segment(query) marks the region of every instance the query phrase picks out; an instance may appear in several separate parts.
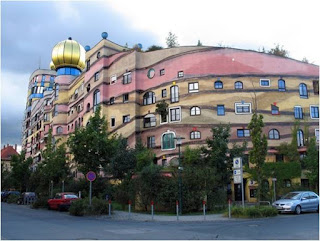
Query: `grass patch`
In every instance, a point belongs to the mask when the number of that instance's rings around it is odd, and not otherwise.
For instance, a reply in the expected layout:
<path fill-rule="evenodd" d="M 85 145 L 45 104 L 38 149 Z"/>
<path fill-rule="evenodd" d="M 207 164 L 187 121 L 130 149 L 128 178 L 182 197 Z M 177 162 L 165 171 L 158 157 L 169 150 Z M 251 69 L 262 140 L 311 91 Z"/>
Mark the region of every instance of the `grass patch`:
<path fill-rule="evenodd" d="M 242 218 L 255 218 L 270 217 L 275 216 L 279 213 L 278 212 L 275 208 L 268 206 L 263 206 L 243 207 L 234 206 L 231 210 L 231 217 Z M 225 213 L 224 211 L 224 216 L 228 217 L 228 211 L 226 211 Z"/>

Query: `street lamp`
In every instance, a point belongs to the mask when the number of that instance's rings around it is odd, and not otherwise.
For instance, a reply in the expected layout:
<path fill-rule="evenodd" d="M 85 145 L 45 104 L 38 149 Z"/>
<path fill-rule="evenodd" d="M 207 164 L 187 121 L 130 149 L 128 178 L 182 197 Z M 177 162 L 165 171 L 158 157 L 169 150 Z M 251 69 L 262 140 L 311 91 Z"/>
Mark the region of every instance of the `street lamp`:
<path fill-rule="evenodd" d="M 182 178 L 181 173 L 183 169 L 183 167 L 181 165 L 181 149 L 182 139 L 186 139 L 183 137 L 178 136 L 178 137 L 173 138 L 176 140 L 176 144 L 178 145 L 179 149 L 179 154 L 178 163 L 179 161 L 178 168 L 178 175 L 179 191 L 179 210 L 180 216 L 182 213 Z"/>
<path fill-rule="evenodd" d="M 62 180 L 62 192 L 64 192 L 64 180 Z"/>
<path fill-rule="evenodd" d="M 51 180 L 51 198 L 53 198 L 53 180 Z"/>

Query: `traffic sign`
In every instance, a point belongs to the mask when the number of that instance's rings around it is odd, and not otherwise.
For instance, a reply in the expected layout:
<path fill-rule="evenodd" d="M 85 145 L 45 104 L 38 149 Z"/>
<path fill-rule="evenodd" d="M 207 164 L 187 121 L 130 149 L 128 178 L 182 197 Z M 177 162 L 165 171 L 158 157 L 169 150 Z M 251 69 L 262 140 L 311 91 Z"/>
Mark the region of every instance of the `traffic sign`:
<path fill-rule="evenodd" d="M 234 179 L 234 184 L 238 184 L 242 183 L 242 176 L 241 175 L 237 175 L 233 177 Z"/>
<path fill-rule="evenodd" d="M 241 168 L 241 158 L 239 157 L 235 157 L 237 158 L 233 158 L 233 168 L 236 169 Z"/>
<path fill-rule="evenodd" d="M 233 171 L 233 175 L 241 175 L 242 173 L 241 174 L 241 169 L 236 169 L 234 170 Z"/>
<path fill-rule="evenodd" d="M 86 175 L 87 180 L 91 182 L 95 180 L 96 179 L 96 175 L 95 172 L 91 171 L 89 171 Z"/>

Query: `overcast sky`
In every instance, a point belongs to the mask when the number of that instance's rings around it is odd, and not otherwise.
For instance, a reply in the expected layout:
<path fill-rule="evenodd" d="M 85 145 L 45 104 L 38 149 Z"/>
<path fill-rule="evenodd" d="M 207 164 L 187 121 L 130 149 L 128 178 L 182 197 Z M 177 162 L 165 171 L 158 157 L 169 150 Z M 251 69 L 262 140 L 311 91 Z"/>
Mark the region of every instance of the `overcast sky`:
<path fill-rule="evenodd" d="M 21 144 L 22 121 L 26 102 L 28 80 L 33 71 L 38 68 L 48 68 L 51 58 L 51 51 L 55 44 L 70 37 L 84 45 L 93 46 L 100 41 L 102 31 L 108 32 L 108 39 L 122 45 L 128 43 L 129 47 L 141 42 L 144 50 L 151 45 L 155 44 L 165 47 L 165 39 L 169 31 L 177 34 L 179 45 L 196 45 L 199 39 L 203 45 L 213 46 L 222 45 L 237 48 L 257 50 L 264 47 L 268 50 L 278 44 L 283 45 L 289 52 L 290 57 L 301 60 L 305 57 L 311 62 L 319 64 L 320 43 L 319 34 L 319 18 L 320 0 L 301 1 L 271 0 L 266 1 L 248 0 L 211 0 L 183 1 L 163 0 L 159 1 L 145 0 L 109 0 L 97 2 L 77 2 L 73 1 L 67 2 L 58 1 L 52 2 L 1 2 L 1 144 Z"/>

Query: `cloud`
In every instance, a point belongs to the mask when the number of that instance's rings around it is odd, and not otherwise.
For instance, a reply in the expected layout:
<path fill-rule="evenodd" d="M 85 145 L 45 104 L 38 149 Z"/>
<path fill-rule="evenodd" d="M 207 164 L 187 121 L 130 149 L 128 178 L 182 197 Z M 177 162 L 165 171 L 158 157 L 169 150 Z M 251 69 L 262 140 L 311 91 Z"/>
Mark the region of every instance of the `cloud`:
<path fill-rule="evenodd" d="M 59 18 L 60 22 L 71 22 L 74 24 L 80 21 L 80 14 L 78 10 L 74 7 L 70 1 L 56 1 L 58 2 L 54 2 L 54 8 L 55 8 Z"/>

